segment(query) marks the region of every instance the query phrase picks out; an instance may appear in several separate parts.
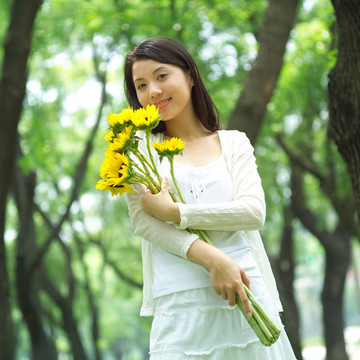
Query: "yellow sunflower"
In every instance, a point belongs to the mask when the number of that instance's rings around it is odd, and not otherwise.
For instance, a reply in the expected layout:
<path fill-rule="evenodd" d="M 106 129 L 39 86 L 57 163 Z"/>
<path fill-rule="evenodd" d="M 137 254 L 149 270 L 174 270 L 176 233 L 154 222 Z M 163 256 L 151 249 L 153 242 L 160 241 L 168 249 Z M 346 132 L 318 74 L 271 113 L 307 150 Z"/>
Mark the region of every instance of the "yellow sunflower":
<path fill-rule="evenodd" d="M 147 105 L 147 107 L 145 108 L 138 108 L 140 109 L 134 111 L 134 115 L 132 119 L 132 123 L 137 129 L 144 130 L 155 128 L 158 124 L 160 120 L 158 114 L 158 110 L 155 105 Z"/>
<path fill-rule="evenodd" d="M 116 152 L 111 151 L 108 149 L 106 153 L 106 157 L 101 166 L 100 171 L 100 175 L 102 179 L 108 180 L 111 178 L 116 179 L 121 182 L 122 181 L 129 177 L 129 162 L 128 158 L 124 155 Z M 114 180 L 113 181 L 114 184 Z"/>
<path fill-rule="evenodd" d="M 134 191 L 130 185 L 126 183 L 121 183 L 115 186 L 111 180 L 99 180 L 97 184 L 96 185 L 96 189 L 105 191 L 105 193 L 109 191 L 111 192 L 112 196 L 117 195 L 119 194 L 120 196 L 124 193 L 133 193 Z"/>
<path fill-rule="evenodd" d="M 170 158 L 168 159 L 172 161 L 174 155 L 178 155 L 182 154 L 183 149 L 185 145 L 185 144 L 182 140 L 175 137 L 174 137 L 169 140 L 164 140 L 163 142 L 153 143 L 152 146 L 157 152 L 160 158 L 160 163 L 164 157 Z"/>
<path fill-rule="evenodd" d="M 107 119 L 109 123 L 112 130 L 116 133 L 122 131 L 123 128 L 132 122 L 132 119 L 134 115 L 134 111 L 130 108 L 126 108 L 121 111 L 121 113 L 117 114 L 112 113 L 112 112 L 108 115 Z"/>
<path fill-rule="evenodd" d="M 153 143 L 152 147 L 160 154 L 161 153 L 172 153 L 177 154 L 182 151 L 185 145 L 185 144 L 182 140 L 175 137 L 174 137 L 169 140 L 164 140 L 163 142 Z"/>
<path fill-rule="evenodd" d="M 113 140 L 112 139 L 116 136 L 115 135 L 113 131 L 109 131 L 105 136 L 104 139 L 109 142 Z"/>
<path fill-rule="evenodd" d="M 112 136 L 111 141 L 109 145 L 109 149 L 113 151 L 120 152 L 124 152 L 127 147 L 128 143 L 131 138 L 132 130 L 131 126 L 128 126 L 124 128 L 122 132 L 118 133 L 116 136 Z"/>

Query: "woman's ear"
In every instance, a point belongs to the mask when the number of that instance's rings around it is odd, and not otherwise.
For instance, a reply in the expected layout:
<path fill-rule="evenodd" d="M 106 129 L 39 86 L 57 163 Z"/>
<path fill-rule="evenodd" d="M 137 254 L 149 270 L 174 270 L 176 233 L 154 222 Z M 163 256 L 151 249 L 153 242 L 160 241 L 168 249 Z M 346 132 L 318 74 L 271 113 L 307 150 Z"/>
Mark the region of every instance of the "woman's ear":
<path fill-rule="evenodd" d="M 192 75 L 190 71 L 189 71 L 187 75 L 188 77 L 189 84 L 192 88 L 194 85 L 193 77 Z"/>

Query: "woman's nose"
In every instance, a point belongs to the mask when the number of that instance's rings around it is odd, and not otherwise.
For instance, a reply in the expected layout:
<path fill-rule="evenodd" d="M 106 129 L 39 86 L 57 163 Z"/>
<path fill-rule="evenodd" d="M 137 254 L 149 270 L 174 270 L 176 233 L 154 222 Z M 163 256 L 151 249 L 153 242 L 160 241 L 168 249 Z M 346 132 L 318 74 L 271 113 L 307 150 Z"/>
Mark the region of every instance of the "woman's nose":
<path fill-rule="evenodd" d="M 156 84 L 151 84 L 150 87 L 150 91 L 149 93 L 151 98 L 155 98 L 162 94 L 162 89 Z"/>

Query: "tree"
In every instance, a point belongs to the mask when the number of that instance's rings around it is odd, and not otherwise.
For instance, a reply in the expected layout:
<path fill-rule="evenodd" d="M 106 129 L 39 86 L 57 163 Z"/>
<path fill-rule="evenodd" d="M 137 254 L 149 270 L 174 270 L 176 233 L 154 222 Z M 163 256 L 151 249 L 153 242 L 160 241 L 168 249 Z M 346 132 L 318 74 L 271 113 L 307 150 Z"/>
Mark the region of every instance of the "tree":
<path fill-rule="evenodd" d="M 295 22 L 299 1 L 295 0 L 289 1 L 274 1 L 270 0 L 264 16 L 263 22 L 258 34 L 259 49 L 258 54 L 246 78 L 244 86 L 229 119 L 228 128 L 244 131 L 254 145 L 255 144 L 265 118 L 267 106 L 270 101 L 280 75 L 287 44 L 290 34 Z M 294 265 L 292 247 L 292 236 L 286 236 L 292 234 L 291 221 L 284 221 L 284 227 L 281 239 L 281 251 L 273 265 L 279 284 L 286 283 L 286 286 L 279 285 L 279 291 L 286 304 L 286 310 L 292 315 L 284 317 L 285 326 L 291 330 L 288 334 L 295 352 L 298 359 L 302 359 L 299 330 L 299 323 L 297 307 L 293 293 Z M 281 266 L 287 261 L 288 267 L 286 271 Z"/>
<path fill-rule="evenodd" d="M 275 88 L 282 67 L 284 55 L 290 32 L 293 27 L 299 2 L 298 0 L 286 0 L 278 1 L 270 0 L 264 18 L 263 25 L 259 32 L 259 52 L 246 79 L 243 91 L 237 101 L 234 109 L 229 119 L 228 128 L 240 130 L 245 132 L 254 145 L 266 113 L 266 109 Z"/>
<path fill-rule="evenodd" d="M 285 310 L 282 319 L 285 325 L 286 331 L 293 349 L 295 355 L 298 360 L 302 360 L 302 354 L 300 330 L 300 321 L 299 310 L 296 301 L 294 291 L 295 267 L 294 236 L 294 230 L 293 226 L 294 214 L 290 204 L 284 204 L 283 209 L 283 214 L 284 222 L 280 242 L 280 250 L 278 256 L 274 256 L 271 260 L 276 277 L 279 281 L 277 283 L 283 306 Z"/>
<path fill-rule="evenodd" d="M 277 89 L 277 94 L 270 108 L 271 130 L 284 132 L 279 141 L 290 161 L 290 167 L 285 169 L 286 178 L 291 179 L 287 195 L 291 194 L 292 205 L 295 215 L 310 232 L 315 235 L 325 252 L 325 275 L 321 300 L 323 305 L 324 335 L 328 358 L 347 359 L 346 355 L 343 328 L 345 324 L 343 316 L 343 295 L 347 270 L 349 265 L 351 239 L 358 236 L 359 232 L 354 215 L 354 205 L 349 188 L 347 175 L 340 157 L 336 154 L 331 140 L 327 138 L 327 131 L 326 76 L 331 58 L 332 45 L 329 30 L 333 20 L 329 7 L 319 2 L 307 11 L 306 16 L 312 15 L 305 26 L 303 22 L 299 22 L 293 32 L 292 44 L 283 71 L 282 79 Z M 311 236 L 302 236 L 303 247 Z M 286 88 L 284 83 L 288 83 Z"/>
<path fill-rule="evenodd" d="M 325 266 L 325 276 L 322 293 L 323 315 L 325 341 L 327 353 L 327 360 L 347 360 L 348 358 L 346 351 L 343 331 L 344 327 L 343 308 L 343 296 L 346 276 L 350 260 L 350 242 L 353 235 L 350 227 L 340 219 L 336 227 L 333 231 L 329 231 L 322 229 L 321 220 L 318 215 L 305 206 L 307 202 L 305 196 L 302 181 L 303 174 L 299 167 L 305 168 L 303 162 L 296 164 L 297 157 L 290 153 L 292 165 L 291 187 L 292 189 L 292 205 L 295 213 L 302 223 L 320 242 L 325 250 L 326 263 Z M 334 194 L 335 189 L 328 189 L 330 193 Z M 334 179 L 328 178 L 329 182 L 333 182 Z M 346 208 L 346 204 L 343 204 L 343 208 Z"/>
<path fill-rule="evenodd" d="M 25 94 L 25 89 L 27 78 L 27 64 L 30 48 L 32 32 L 36 15 L 41 5 L 41 0 L 28 1 L 24 0 L 15 0 L 12 6 L 10 22 L 5 43 L 5 50 L 2 71 L 2 77 L 0 83 L 0 112 L 1 116 L 0 127 L 0 166 L 3 170 L 3 174 L 0 179 L 0 322 L 2 325 L 0 331 L 0 359 L 12 359 L 14 355 L 13 331 L 9 301 L 9 293 L 10 289 L 8 275 L 6 267 L 7 262 L 5 245 L 4 241 L 6 204 L 15 158 L 15 146 L 17 138 L 17 126 L 19 121 Z"/>
<path fill-rule="evenodd" d="M 355 196 L 355 200 L 358 217 L 360 220 L 360 107 L 360 3 L 355 0 L 348 0 L 344 1 L 336 0 L 332 0 L 337 20 L 336 25 L 338 36 L 338 45 L 337 62 L 330 72 L 328 89 L 329 97 L 329 133 L 337 145 L 339 151 L 345 162 L 352 181 L 352 185 Z"/>

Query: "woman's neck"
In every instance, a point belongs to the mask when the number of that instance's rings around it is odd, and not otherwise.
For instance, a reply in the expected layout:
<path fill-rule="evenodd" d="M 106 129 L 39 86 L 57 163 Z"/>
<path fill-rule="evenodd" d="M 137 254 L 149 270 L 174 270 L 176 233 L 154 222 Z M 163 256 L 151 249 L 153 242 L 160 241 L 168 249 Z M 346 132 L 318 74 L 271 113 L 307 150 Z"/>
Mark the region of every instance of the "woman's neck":
<path fill-rule="evenodd" d="M 183 119 L 176 121 L 174 120 L 166 121 L 165 124 L 166 127 L 164 132 L 164 136 L 169 138 L 174 137 L 180 138 L 188 141 L 194 140 L 207 135 L 211 132 L 205 128 L 199 119 L 196 117 L 191 119 L 191 118 Z"/>

